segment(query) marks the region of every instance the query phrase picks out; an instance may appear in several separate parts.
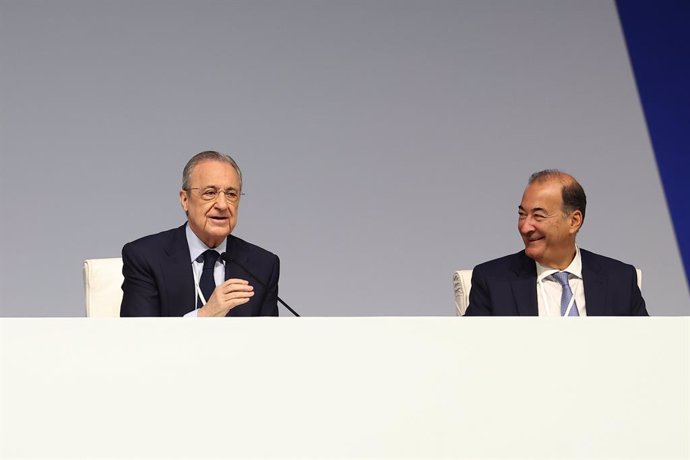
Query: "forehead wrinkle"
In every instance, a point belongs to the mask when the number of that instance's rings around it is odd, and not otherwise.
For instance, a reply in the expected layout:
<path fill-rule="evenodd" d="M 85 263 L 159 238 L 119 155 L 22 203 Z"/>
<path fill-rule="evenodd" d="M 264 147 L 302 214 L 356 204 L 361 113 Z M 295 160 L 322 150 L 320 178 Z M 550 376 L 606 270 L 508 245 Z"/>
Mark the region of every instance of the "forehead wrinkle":
<path fill-rule="evenodd" d="M 242 184 L 241 179 L 234 168 L 231 165 L 213 160 L 204 160 L 195 165 L 190 174 L 190 184 L 195 182 L 208 181 L 222 181 L 226 183 L 233 182 L 237 182 L 239 186 L 230 185 L 225 188 L 232 188 L 236 190 L 241 189 Z M 224 188 L 214 184 L 208 184 L 206 185 L 200 185 L 199 188 L 215 187 L 218 189 Z"/>
<path fill-rule="evenodd" d="M 213 189 L 227 191 L 238 191 L 238 190 L 235 186 L 222 187 L 215 185 L 207 185 L 199 188 L 206 189 Z"/>

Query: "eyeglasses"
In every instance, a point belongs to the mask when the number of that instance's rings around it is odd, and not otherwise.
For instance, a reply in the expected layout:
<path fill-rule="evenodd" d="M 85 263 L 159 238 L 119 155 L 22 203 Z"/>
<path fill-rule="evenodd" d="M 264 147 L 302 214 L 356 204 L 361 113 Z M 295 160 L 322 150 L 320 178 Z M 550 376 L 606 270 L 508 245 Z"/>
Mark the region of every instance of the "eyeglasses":
<path fill-rule="evenodd" d="M 220 193 L 224 193 L 226 202 L 234 204 L 238 202 L 240 198 L 244 194 L 232 188 L 225 190 L 219 190 L 215 187 L 211 187 L 201 188 L 197 187 L 195 188 L 191 188 L 188 190 L 200 190 L 200 196 L 202 200 L 208 202 L 215 201 Z"/>

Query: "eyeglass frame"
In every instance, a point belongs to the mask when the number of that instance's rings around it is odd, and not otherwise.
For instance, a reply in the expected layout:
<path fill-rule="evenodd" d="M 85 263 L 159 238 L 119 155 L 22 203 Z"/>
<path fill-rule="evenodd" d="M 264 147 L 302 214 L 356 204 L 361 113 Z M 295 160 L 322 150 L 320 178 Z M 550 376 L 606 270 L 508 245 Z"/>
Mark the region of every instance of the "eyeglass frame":
<path fill-rule="evenodd" d="M 225 199 L 227 203 L 235 204 L 239 202 L 241 197 L 245 195 L 245 193 L 233 188 L 229 188 L 224 190 L 211 186 L 205 187 L 191 187 L 184 190 L 189 193 L 193 190 L 201 190 L 200 199 L 205 202 L 212 202 L 217 200 L 219 194 L 223 194 Z M 209 198 L 205 198 L 204 195 L 207 192 L 214 191 L 213 197 Z M 233 192 L 237 194 L 236 200 L 231 199 L 227 193 Z"/>

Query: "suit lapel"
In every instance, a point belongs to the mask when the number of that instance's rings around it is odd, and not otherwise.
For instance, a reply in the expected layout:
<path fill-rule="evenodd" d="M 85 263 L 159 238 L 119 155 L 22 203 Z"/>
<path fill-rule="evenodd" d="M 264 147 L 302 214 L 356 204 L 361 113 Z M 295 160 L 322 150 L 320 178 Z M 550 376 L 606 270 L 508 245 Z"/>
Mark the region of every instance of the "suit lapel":
<path fill-rule="evenodd" d="M 533 260 L 526 256 L 523 251 L 519 253 L 516 265 L 514 271 L 516 278 L 511 282 L 514 299 L 519 316 L 537 316 L 538 312 L 536 278 L 536 266 Z"/>
<path fill-rule="evenodd" d="M 169 245 L 165 250 L 167 259 L 163 261 L 161 269 L 163 273 L 168 287 L 167 292 L 173 293 L 166 303 L 168 308 L 177 313 L 182 315 L 190 311 L 194 308 L 196 302 L 196 298 L 193 269 L 192 270 L 191 258 L 185 232 L 186 224 L 177 229 L 174 233 Z"/>
<path fill-rule="evenodd" d="M 237 260 L 241 263 L 246 266 L 247 259 L 246 255 L 239 253 L 236 239 L 230 234 L 227 239 L 226 247 L 226 251 L 233 260 Z M 248 276 L 240 266 L 231 262 L 225 264 L 225 280 L 232 278 L 236 278 L 247 279 Z"/>
<path fill-rule="evenodd" d="M 247 273 L 236 263 L 230 262 L 225 264 L 225 280 L 233 278 L 245 279 L 255 287 L 255 292 L 258 292 L 258 288 L 251 276 Z M 234 261 L 235 260 L 248 267 L 248 258 L 246 254 L 241 253 L 237 240 L 234 236 L 229 235 L 227 239 L 226 251 Z M 252 316 L 252 309 L 256 301 L 253 297 L 248 303 L 233 308 L 226 316 Z"/>
<path fill-rule="evenodd" d="M 587 251 L 581 249 L 582 271 L 587 316 L 603 316 L 611 314 L 608 310 L 609 306 L 606 299 L 607 285 L 607 279 L 604 273 L 600 269 L 596 262 Z"/>

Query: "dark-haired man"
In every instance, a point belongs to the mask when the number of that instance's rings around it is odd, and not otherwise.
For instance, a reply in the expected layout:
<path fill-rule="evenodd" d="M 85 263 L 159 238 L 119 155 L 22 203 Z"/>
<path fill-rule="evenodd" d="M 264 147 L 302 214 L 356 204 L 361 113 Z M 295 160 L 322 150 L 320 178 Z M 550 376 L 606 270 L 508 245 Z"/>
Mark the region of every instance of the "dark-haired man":
<path fill-rule="evenodd" d="M 578 248 L 576 244 L 576 236 L 584 221 L 587 198 L 582 187 L 571 175 L 555 170 L 545 170 L 533 174 L 529 180 L 518 209 L 518 228 L 525 246 L 523 251 L 478 265 L 473 270 L 469 304 L 465 316 L 648 316 L 646 307 L 637 283 L 637 275 L 634 266 Z"/>
<path fill-rule="evenodd" d="M 207 150 L 192 157 L 184 168 L 182 188 L 179 193 L 180 203 L 189 221 L 181 227 L 145 237 L 125 245 L 122 250 L 124 282 L 122 286 L 123 294 L 120 316 L 277 316 L 279 260 L 276 255 L 231 235 L 236 223 L 242 188 L 242 174 L 237 164 L 230 156 Z M 261 280 L 267 287 L 253 283 L 252 275 Z M 219 256 L 228 253 L 232 261 L 227 261 Z"/>

